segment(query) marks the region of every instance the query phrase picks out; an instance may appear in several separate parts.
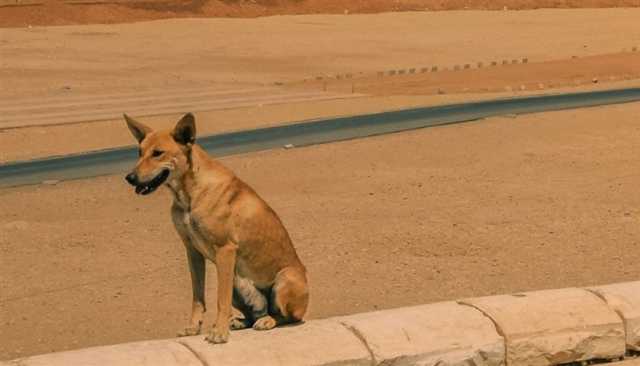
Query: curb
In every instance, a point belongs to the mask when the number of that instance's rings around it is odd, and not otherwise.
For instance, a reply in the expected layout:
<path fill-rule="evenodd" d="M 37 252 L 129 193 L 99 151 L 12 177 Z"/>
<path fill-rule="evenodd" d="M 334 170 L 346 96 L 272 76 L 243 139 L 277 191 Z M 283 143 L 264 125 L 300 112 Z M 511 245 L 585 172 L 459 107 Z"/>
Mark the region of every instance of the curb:
<path fill-rule="evenodd" d="M 203 340 L 204 336 L 130 343 L 34 356 L 0 363 L 1 366 L 95 366 L 137 366 L 294 365 L 339 366 L 353 365 L 494 366 L 529 365 L 536 366 L 581 363 L 618 361 L 640 348 L 640 281 L 585 288 L 571 288 L 475 298 L 309 321 L 301 325 L 281 327 L 268 332 L 249 330 L 234 332 L 229 343 L 224 345 L 211 345 Z"/>
<path fill-rule="evenodd" d="M 610 308 L 614 310 L 622 319 L 625 327 L 626 339 L 626 346 L 628 350 L 637 352 L 640 351 L 640 281 L 636 282 L 632 282 L 615 284 L 590 288 L 588 289 L 604 300 Z"/>
<path fill-rule="evenodd" d="M 553 365 L 592 360 L 613 360 L 625 355 L 625 332 L 622 319 L 600 298 L 587 290 L 574 288 L 560 289 L 517 294 L 469 299 L 460 302 L 472 306 L 481 311 L 493 320 L 499 333 L 505 338 L 506 364 L 517 366 L 540 365 Z"/>

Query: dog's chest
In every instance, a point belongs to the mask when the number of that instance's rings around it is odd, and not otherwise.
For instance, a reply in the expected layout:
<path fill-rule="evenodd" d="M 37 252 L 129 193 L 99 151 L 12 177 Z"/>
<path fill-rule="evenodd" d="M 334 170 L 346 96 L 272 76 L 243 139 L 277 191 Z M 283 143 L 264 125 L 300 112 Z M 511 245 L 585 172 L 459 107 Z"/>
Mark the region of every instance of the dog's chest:
<path fill-rule="evenodd" d="M 192 232 L 193 230 L 192 220 L 192 216 L 190 212 L 186 211 L 183 214 L 183 224 L 187 227 L 188 231 Z"/>
<path fill-rule="evenodd" d="M 213 232 L 205 227 L 203 223 L 198 220 L 192 213 L 187 211 L 183 213 L 182 221 L 187 231 L 192 243 L 196 250 L 197 250 L 206 257 L 215 262 L 215 256 L 216 250 L 223 240 L 222 235 L 214 231 Z"/>

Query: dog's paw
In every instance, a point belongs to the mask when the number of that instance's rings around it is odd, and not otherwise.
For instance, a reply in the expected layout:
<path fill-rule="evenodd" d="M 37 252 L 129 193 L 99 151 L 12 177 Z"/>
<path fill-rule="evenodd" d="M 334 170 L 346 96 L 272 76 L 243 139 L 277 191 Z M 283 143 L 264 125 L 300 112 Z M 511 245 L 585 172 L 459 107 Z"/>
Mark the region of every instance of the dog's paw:
<path fill-rule="evenodd" d="M 201 332 L 201 328 L 200 326 L 192 327 L 194 326 L 190 326 L 185 328 L 178 331 L 177 333 L 177 337 L 182 337 L 199 335 Z"/>
<path fill-rule="evenodd" d="M 230 322 L 230 329 L 233 330 L 240 330 L 245 329 L 249 327 L 249 323 L 247 320 L 243 319 L 233 318 Z"/>
<path fill-rule="evenodd" d="M 274 328 L 277 324 L 276 320 L 273 317 L 269 316 L 264 316 L 264 317 L 257 319 L 253 326 L 254 330 L 269 330 Z"/>
<path fill-rule="evenodd" d="M 229 338 L 229 328 L 221 329 L 216 328 L 218 327 L 214 327 L 211 331 L 209 335 L 205 338 L 205 340 L 213 344 L 218 344 L 227 343 Z"/>

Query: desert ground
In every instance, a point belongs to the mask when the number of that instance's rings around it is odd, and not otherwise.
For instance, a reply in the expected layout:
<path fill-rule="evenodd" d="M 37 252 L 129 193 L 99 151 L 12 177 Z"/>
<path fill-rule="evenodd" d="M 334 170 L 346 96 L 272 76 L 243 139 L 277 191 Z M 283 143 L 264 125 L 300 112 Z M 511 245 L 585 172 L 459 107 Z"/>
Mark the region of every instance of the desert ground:
<path fill-rule="evenodd" d="M 614 54 L 640 46 L 640 8 L 624 9 L 549 9 L 507 12 L 458 11 L 446 12 L 417 12 L 351 15 L 276 16 L 253 19 L 176 19 L 124 24 L 42 27 L 0 28 L 0 51 L 2 55 L 0 77 L 6 87 L 0 90 L 3 104 L 21 100 L 142 90 L 210 86 L 220 88 L 244 88 L 276 83 L 296 82 L 321 75 L 370 73 L 427 66 L 453 67 L 457 65 L 527 58 L 530 63 L 564 60 L 580 57 Z M 564 68 L 565 72 L 573 72 L 574 66 L 568 63 Z"/>
<path fill-rule="evenodd" d="M 92 119 L 91 114 L 106 107 L 88 100 L 107 101 L 107 96 L 201 88 L 236 90 L 265 87 L 294 92 L 313 90 L 342 92 L 358 85 L 357 97 L 331 100 L 287 102 L 196 112 L 200 134 L 207 134 L 331 116 L 367 113 L 410 107 L 533 94 L 640 86 L 640 51 L 640 8 L 550 9 L 510 11 L 427 11 L 353 15 L 384 10 L 415 10 L 432 0 L 396 2 L 400 8 L 375 8 L 376 0 L 344 14 L 340 0 L 320 9 L 317 1 L 304 2 L 306 8 L 252 4 L 220 5 L 236 10 L 227 14 L 188 9 L 186 0 L 167 12 L 110 4 L 90 5 L 62 15 L 23 7 L 0 7 L 0 101 L 0 163 L 132 144 L 133 140 L 120 118 Z M 228 157 L 221 160 L 261 194 L 281 216 L 310 275 L 312 297 L 309 319 L 474 296 L 639 279 L 640 176 L 637 172 L 640 103 L 604 107 L 500 118 L 338 143 Z M 163 190 L 143 198 L 136 195 L 120 175 L 0 190 L 0 360 L 81 347 L 174 336 L 187 319 L 190 303 L 190 282 L 183 248 L 169 220 L 170 196 Z M 86 104 L 73 112 L 87 117 L 85 122 L 1 127 L 10 112 L 22 117 L 43 110 L 73 109 L 80 99 Z M 448 2 L 456 9 L 498 7 L 529 9 L 551 5 L 545 1 Z M 633 1 L 553 1 L 563 7 L 640 5 Z M 439 65 L 439 72 L 378 77 L 378 72 Z M 155 128 L 169 128 L 179 113 L 138 117 Z M 527 62 L 502 66 L 464 69 L 464 65 L 527 58 Z M 215 304 L 215 274 L 210 269 L 207 283 L 209 304 Z M 339 13 L 248 18 L 277 13 Z M 95 17 L 109 13 L 108 24 L 87 24 Z M 138 21 L 175 16 L 185 19 Z M 214 311 L 209 311 L 206 324 L 210 326 Z M 238 18 L 207 18 L 215 14 Z M 123 110 L 135 103 L 123 102 Z"/>

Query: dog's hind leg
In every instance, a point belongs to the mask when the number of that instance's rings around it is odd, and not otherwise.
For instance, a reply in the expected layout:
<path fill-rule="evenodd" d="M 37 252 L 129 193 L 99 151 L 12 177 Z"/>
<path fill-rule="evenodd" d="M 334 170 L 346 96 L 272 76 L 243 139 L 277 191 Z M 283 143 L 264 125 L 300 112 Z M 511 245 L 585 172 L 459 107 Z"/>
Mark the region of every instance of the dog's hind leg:
<path fill-rule="evenodd" d="M 241 277 L 236 273 L 234 280 L 233 297 L 233 306 L 244 315 L 244 319 L 240 319 L 236 318 L 231 321 L 231 329 L 234 330 L 242 329 L 253 326 L 256 319 L 262 318 L 268 314 L 268 304 L 267 297 L 259 290 L 255 286 L 251 280 Z"/>
<path fill-rule="evenodd" d="M 306 312 L 308 306 L 309 296 L 306 276 L 303 268 L 288 267 L 279 272 L 270 293 L 269 315 L 257 319 L 252 328 L 259 330 L 268 330 L 280 325 L 298 322 L 302 320 Z"/>

